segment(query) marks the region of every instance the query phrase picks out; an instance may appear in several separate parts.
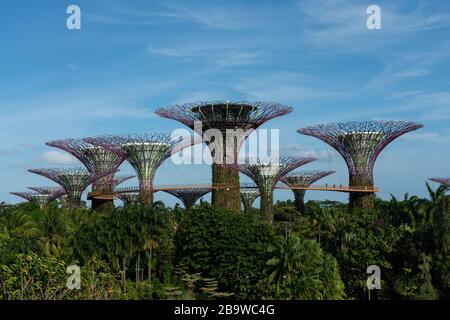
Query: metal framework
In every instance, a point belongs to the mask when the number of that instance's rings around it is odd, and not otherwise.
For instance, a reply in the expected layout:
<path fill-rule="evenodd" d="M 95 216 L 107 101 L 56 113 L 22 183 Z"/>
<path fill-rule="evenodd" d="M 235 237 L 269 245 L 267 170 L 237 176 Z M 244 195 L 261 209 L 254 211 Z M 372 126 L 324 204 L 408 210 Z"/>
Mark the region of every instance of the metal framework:
<path fill-rule="evenodd" d="M 310 185 L 319 180 L 336 172 L 334 171 L 307 170 L 309 171 L 303 171 L 293 172 L 283 177 L 281 181 L 290 187 L 294 194 L 296 208 L 299 213 L 304 213 L 305 206 L 304 201 L 304 197 L 307 189 Z M 300 187 L 304 187 L 306 189 L 297 189 Z"/>
<path fill-rule="evenodd" d="M 34 169 L 27 170 L 28 171 L 45 177 L 59 184 L 64 190 L 67 196 L 70 207 L 73 209 L 80 207 L 82 193 L 90 184 L 107 175 L 111 174 L 111 172 L 96 173 L 98 174 L 91 173 L 84 168 L 78 168 Z"/>
<path fill-rule="evenodd" d="M 182 189 L 178 190 L 164 190 L 165 192 L 170 194 L 176 197 L 182 201 L 184 205 L 187 212 L 190 212 L 193 206 L 197 201 L 208 193 L 213 189 L 210 188 L 205 188 L 201 189 L 196 189 L 186 190 Z"/>
<path fill-rule="evenodd" d="M 383 149 L 391 142 L 400 136 L 406 133 L 423 127 L 423 125 L 414 122 L 394 121 L 367 121 L 363 122 L 343 122 L 312 126 L 298 129 L 299 133 L 318 138 L 333 147 L 344 159 L 347 165 L 349 172 L 349 186 L 373 186 L 374 182 L 373 177 L 373 169 L 377 158 Z M 350 206 L 369 209 L 373 207 L 374 203 L 374 193 L 371 194 L 354 192 L 350 194 Z"/>
<path fill-rule="evenodd" d="M 429 178 L 429 180 L 445 185 L 449 186 L 450 188 L 450 177 L 446 178 Z"/>
<path fill-rule="evenodd" d="M 140 202 L 144 205 L 151 207 L 153 203 L 153 182 L 155 174 L 160 165 L 173 154 L 182 150 L 182 149 L 192 145 L 193 141 L 191 138 L 181 138 L 177 140 L 172 140 L 169 134 L 152 133 L 154 134 L 111 135 L 107 135 L 84 139 L 89 143 L 109 150 L 120 155 L 124 155 L 127 160 L 135 170 L 139 180 L 140 194 Z"/>
<path fill-rule="evenodd" d="M 127 156 L 123 153 L 115 153 L 108 149 L 101 146 L 95 146 L 87 142 L 83 139 L 78 138 L 76 139 L 68 139 L 51 141 L 46 143 L 49 146 L 61 149 L 69 153 L 78 159 L 87 169 L 91 174 L 100 174 L 105 172 L 109 172 L 111 173 L 93 182 L 92 187 L 92 191 L 101 190 L 108 191 L 114 189 L 114 176 L 120 165 L 121 165 Z M 114 204 L 110 201 L 92 199 L 92 208 L 96 210 L 100 210 Z"/>
<path fill-rule="evenodd" d="M 224 183 L 237 186 L 231 190 L 216 189 L 212 191 L 212 202 L 214 206 L 240 211 L 239 173 L 230 166 L 224 166 L 220 164 L 232 164 L 237 162 L 239 151 L 246 138 L 256 129 L 264 123 L 274 118 L 290 113 L 293 108 L 275 103 L 242 101 L 238 102 L 222 101 L 190 103 L 160 108 L 156 112 L 159 116 L 178 121 L 194 130 L 197 123 L 201 123 L 201 132 L 203 141 L 207 144 L 210 149 L 213 161 L 212 170 L 212 183 Z M 211 129 L 220 130 L 220 135 L 206 136 L 205 132 Z"/>
<path fill-rule="evenodd" d="M 264 218 L 269 222 L 273 223 L 274 216 L 273 197 L 273 191 L 278 181 L 292 170 L 316 160 L 316 158 L 308 157 L 280 157 L 279 159 L 275 159 L 265 162 L 247 160 L 245 164 L 236 164 L 232 166 L 253 180 L 258 187 L 261 198 L 261 212 Z"/>
<path fill-rule="evenodd" d="M 260 194 L 259 190 L 251 188 L 245 188 L 240 190 L 240 195 L 244 210 L 244 213 L 249 213 L 251 210 L 253 203 L 260 195 Z"/>
<path fill-rule="evenodd" d="M 59 186 L 44 186 L 42 187 L 28 187 L 28 189 L 29 189 L 36 192 L 40 194 L 47 195 L 53 195 L 58 193 L 59 194 L 58 197 L 63 196 L 65 193 L 64 189 Z"/>
<path fill-rule="evenodd" d="M 15 195 L 24 199 L 30 202 L 35 203 L 41 207 L 42 207 L 53 201 L 60 195 L 59 193 L 51 194 L 43 194 L 35 192 L 11 192 L 11 194 Z"/>
<path fill-rule="evenodd" d="M 127 181 L 136 177 L 137 176 L 131 175 L 127 175 L 129 176 L 115 176 L 115 178 L 113 180 L 113 190 L 118 187 L 118 186 L 126 181 Z"/>

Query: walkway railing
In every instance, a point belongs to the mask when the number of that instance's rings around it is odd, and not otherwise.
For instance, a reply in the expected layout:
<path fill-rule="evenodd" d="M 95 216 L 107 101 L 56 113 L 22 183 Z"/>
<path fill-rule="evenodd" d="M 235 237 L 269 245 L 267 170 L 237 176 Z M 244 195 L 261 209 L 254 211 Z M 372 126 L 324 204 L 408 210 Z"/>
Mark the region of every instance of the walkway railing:
<path fill-rule="evenodd" d="M 280 189 L 314 190 L 319 191 L 350 192 L 370 193 L 379 192 L 378 188 L 371 186 L 346 186 L 333 184 L 317 185 L 294 185 L 288 186 L 279 182 L 275 188 Z M 172 184 L 154 185 L 154 192 L 169 190 L 181 190 L 204 189 L 232 189 L 237 187 L 227 184 L 216 184 L 206 183 L 204 184 Z M 139 192 L 139 186 L 133 187 L 125 187 L 117 188 L 110 192 L 100 191 L 96 191 L 88 193 L 88 199 L 96 198 L 97 199 L 114 199 L 117 194 L 124 193 L 130 193 Z M 244 183 L 240 185 L 241 189 L 245 188 L 250 189 L 257 189 L 258 187 L 253 183 Z"/>

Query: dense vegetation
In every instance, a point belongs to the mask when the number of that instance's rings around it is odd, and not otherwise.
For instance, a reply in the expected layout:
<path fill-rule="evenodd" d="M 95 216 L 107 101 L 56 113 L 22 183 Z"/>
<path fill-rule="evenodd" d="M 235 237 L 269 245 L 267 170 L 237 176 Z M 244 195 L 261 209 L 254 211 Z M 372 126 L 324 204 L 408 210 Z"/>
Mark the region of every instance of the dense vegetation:
<path fill-rule="evenodd" d="M 171 210 L 158 201 L 151 210 L 136 206 L 120 208 L 100 214 L 86 209 L 71 211 L 53 204 L 42 209 L 30 203 L 0 206 L 0 299 L 368 299 L 366 268 L 370 265 L 378 265 L 381 269 L 382 289 L 370 291 L 371 299 L 450 299 L 450 220 L 449 197 L 445 195 L 446 188 L 440 187 L 434 191 L 429 188 L 430 199 L 406 196 L 401 200 L 393 198 L 389 201 L 378 200 L 374 211 L 348 211 L 347 206 L 341 203 L 309 201 L 304 214 L 297 213 L 292 202 L 277 202 L 275 222 L 273 226 L 261 220 L 257 208 L 247 215 L 213 208 L 207 203 L 201 203 L 188 214 L 178 206 Z M 70 265 L 81 266 L 81 290 L 68 290 L 66 284 L 68 275 L 65 268 Z"/>

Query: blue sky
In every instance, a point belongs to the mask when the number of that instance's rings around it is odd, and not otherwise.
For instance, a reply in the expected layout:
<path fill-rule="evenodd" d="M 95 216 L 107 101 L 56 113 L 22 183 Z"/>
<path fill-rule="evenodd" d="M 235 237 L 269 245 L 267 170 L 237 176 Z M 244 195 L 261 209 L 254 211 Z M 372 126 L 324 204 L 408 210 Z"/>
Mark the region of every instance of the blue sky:
<path fill-rule="evenodd" d="M 428 176 L 450 176 L 450 1 L 362 1 L 327 0 L 271 1 L 128 1 L 108 0 L 70 1 L 50 0 L 32 1 L 2 1 L 0 25 L 0 106 L 2 113 L 0 120 L 0 200 L 10 202 L 21 201 L 8 193 L 34 185 L 51 185 L 46 179 L 26 172 L 27 168 L 72 165 L 73 160 L 43 144 L 48 140 L 108 133 L 143 132 L 169 132 L 182 126 L 176 122 L 158 118 L 152 113 L 156 108 L 175 103 L 212 99 L 277 101 L 295 107 L 293 114 L 268 122 L 263 128 L 280 128 L 283 155 L 316 155 L 321 159 L 307 169 L 331 169 L 339 172 L 323 181 L 330 183 L 347 184 L 347 170 L 341 158 L 323 143 L 310 137 L 298 135 L 295 130 L 303 126 L 336 121 L 382 119 L 421 121 L 426 127 L 399 139 L 385 149 L 375 167 L 375 181 L 381 196 L 411 194 L 426 195 L 425 182 Z M 156 183 L 204 183 L 210 181 L 210 170 L 206 165 L 181 166 L 165 163 L 157 173 Z M 66 29 L 66 8 L 74 3 L 82 10 L 82 30 Z M 381 7 L 382 30 L 368 30 L 366 7 L 375 3 Z M 328 192 L 308 192 L 308 198 L 346 200 L 347 195 Z M 277 199 L 291 198 L 289 191 L 276 191 Z M 172 196 L 157 194 L 156 198 L 174 202 Z M 133 172 L 125 164 L 121 173 Z"/>

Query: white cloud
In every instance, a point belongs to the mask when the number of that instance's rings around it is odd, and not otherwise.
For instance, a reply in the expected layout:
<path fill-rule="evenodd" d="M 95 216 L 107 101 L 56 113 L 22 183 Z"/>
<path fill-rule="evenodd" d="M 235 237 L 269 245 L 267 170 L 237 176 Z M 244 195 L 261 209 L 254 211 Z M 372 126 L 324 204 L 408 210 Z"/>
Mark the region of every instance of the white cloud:
<path fill-rule="evenodd" d="M 297 6 L 300 14 L 304 16 L 303 35 L 311 44 L 323 48 L 343 52 L 350 52 L 371 51 L 406 41 L 409 35 L 416 35 L 421 31 L 444 28 L 450 26 L 450 15 L 441 12 L 430 14 L 421 1 L 410 11 L 403 10 L 403 5 L 408 5 L 407 1 L 391 2 L 393 1 L 380 3 L 381 11 L 382 29 L 374 31 L 368 30 L 366 24 L 367 16 L 366 9 L 370 3 L 357 0 L 317 0 L 313 1 L 305 0 L 297 0 Z"/>
<path fill-rule="evenodd" d="M 80 165 L 80 163 L 76 158 L 71 155 L 67 153 L 51 150 L 47 151 L 42 155 L 41 160 L 42 162 L 47 163 L 51 165 Z"/>

